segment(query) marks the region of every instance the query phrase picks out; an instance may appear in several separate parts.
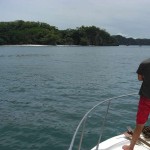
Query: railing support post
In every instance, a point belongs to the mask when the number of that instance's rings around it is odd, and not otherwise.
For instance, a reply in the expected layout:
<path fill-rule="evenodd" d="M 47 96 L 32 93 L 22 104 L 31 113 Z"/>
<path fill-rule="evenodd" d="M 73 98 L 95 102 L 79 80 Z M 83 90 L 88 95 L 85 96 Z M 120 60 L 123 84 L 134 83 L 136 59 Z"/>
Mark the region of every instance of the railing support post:
<path fill-rule="evenodd" d="M 103 123 L 101 129 L 99 138 L 96 148 L 96 150 L 98 150 L 100 141 L 101 141 L 101 139 L 105 126 L 106 120 L 108 113 L 111 100 L 109 100 L 108 103 L 106 111 L 104 121 L 103 119 Z"/>

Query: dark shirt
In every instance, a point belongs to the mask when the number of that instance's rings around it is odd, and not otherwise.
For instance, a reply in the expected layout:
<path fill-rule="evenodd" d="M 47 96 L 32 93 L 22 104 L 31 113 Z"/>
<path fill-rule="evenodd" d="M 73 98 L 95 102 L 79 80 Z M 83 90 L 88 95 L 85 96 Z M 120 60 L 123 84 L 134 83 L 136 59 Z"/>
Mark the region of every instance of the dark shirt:
<path fill-rule="evenodd" d="M 143 78 L 143 80 L 139 93 L 139 95 L 144 96 L 150 99 L 150 58 L 146 60 L 145 60 L 140 64 L 138 69 L 137 72 L 140 76 L 141 74 Z"/>

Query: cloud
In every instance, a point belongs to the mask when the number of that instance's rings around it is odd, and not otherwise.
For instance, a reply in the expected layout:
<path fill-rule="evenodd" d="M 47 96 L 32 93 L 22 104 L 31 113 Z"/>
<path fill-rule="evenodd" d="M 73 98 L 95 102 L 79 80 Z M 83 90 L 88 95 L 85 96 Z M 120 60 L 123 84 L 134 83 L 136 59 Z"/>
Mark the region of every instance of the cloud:
<path fill-rule="evenodd" d="M 94 25 L 105 29 L 112 34 L 123 33 L 121 34 L 129 35 L 135 37 L 150 37 L 150 33 L 147 32 L 150 25 L 149 17 L 150 11 L 149 7 L 150 5 L 150 0 L 41 0 L 0 0 L 0 20 L 2 21 L 25 20 L 39 21 L 48 23 L 57 27 L 61 29 L 71 28 L 75 28 L 83 25 L 87 26 Z"/>

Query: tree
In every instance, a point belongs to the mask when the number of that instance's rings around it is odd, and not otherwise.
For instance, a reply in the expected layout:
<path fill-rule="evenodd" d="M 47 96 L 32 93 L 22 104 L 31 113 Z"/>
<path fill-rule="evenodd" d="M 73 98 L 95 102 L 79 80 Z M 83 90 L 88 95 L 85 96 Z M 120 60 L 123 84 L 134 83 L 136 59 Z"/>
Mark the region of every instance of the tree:
<path fill-rule="evenodd" d="M 1 45 L 8 44 L 42 44 L 55 45 L 59 44 L 66 45 L 92 45 L 103 46 L 125 44 L 141 44 L 139 45 L 145 44 L 150 45 L 150 41 L 146 39 L 139 39 L 127 38 L 120 36 L 112 36 L 107 32 L 104 30 L 94 26 L 82 26 L 75 29 L 58 30 L 56 26 L 50 26 L 49 24 L 40 22 L 33 22 L 29 21 L 17 20 L 18 21 L 10 22 L 0 22 L 0 43 Z"/>

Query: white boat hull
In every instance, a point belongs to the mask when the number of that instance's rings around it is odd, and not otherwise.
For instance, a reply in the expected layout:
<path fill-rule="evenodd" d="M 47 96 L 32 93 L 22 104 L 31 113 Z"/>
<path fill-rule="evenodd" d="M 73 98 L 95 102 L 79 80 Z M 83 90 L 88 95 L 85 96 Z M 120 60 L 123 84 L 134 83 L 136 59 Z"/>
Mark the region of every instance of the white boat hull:
<path fill-rule="evenodd" d="M 127 139 L 124 134 L 123 134 L 116 136 L 109 139 L 99 144 L 99 146 L 98 150 L 122 150 L 122 146 L 124 145 L 128 145 L 130 144 L 130 140 Z M 140 142 L 141 143 L 137 145 L 136 143 L 134 150 L 150 150 L 150 147 L 149 147 L 146 145 Z M 90 150 L 96 150 L 96 145 L 95 147 Z M 148 140 L 147 142 L 149 142 Z"/>

